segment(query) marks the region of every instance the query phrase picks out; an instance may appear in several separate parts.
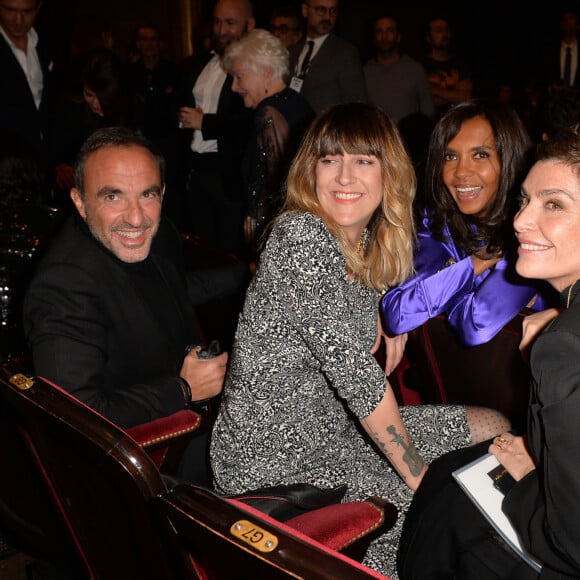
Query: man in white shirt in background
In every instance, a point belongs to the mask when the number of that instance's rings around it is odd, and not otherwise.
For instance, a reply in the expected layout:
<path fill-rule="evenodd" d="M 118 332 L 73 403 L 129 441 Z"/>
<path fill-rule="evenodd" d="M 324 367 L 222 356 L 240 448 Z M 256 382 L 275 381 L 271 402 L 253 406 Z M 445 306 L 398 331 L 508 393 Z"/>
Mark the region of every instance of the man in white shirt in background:
<path fill-rule="evenodd" d="M 3 137 L 17 140 L 31 153 L 43 154 L 44 141 L 44 117 L 47 101 L 47 79 L 49 71 L 52 66 L 47 50 L 40 40 L 37 33 L 33 27 L 41 5 L 41 0 L 0 0 L 0 129 Z"/>
<path fill-rule="evenodd" d="M 189 170 L 186 206 L 191 223 L 191 232 L 218 246 L 237 254 L 243 252 L 242 222 L 243 218 L 243 198 L 241 181 L 241 160 L 251 125 L 252 110 L 246 109 L 240 96 L 231 90 L 232 78 L 227 75 L 221 64 L 221 58 L 228 44 L 254 28 L 255 24 L 251 3 L 247 0 L 219 0 L 214 8 L 213 27 L 213 51 L 199 54 L 193 60 L 182 87 L 178 117 L 179 125 L 184 130 L 193 130 L 189 144 Z"/>

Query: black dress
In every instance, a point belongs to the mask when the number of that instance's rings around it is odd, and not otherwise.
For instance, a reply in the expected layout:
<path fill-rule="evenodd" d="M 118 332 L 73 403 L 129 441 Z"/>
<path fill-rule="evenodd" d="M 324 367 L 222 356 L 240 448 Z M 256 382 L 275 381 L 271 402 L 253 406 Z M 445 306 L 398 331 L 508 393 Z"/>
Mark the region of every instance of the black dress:
<path fill-rule="evenodd" d="M 284 200 L 283 188 L 289 167 L 308 125 L 314 116 L 314 112 L 303 96 L 292 89 L 287 88 L 262 100 L 256 109 L 252 133 L 248 142 L 242 164 L 242 172 L 245 190 L 247 194 L 245 215 L 256 220 L 256 237 L 250 243 L 254 251 L 260 238 L 267 225 L 280 209 Z"/>

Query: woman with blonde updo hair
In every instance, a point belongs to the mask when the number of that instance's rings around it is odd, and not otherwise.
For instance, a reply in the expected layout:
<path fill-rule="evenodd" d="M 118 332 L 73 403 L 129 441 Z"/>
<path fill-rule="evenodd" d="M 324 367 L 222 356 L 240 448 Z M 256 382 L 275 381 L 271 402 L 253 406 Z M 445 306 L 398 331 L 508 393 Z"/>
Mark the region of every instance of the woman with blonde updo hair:
<path fill-rule="evenodd" d="M 265 29 L 254 29 L 227 47 L 223 61 L 225 68 L 233 77 L 232 89 L 242 97 L 246 107 L 255 109 L 254 123 L 242 164 L 242 171 L 247 198 L 246 217 L 244 224 L 244 235 L 252 257 L 256 254 L 260 237 L 267 225 L 280 208 L 283 200 L 282 190 L 290 162 L 310 121 L 314 116 L 312 109 L 301 95 L 287 86 L 289 54 L 287 50 L 279 39 Z"/>

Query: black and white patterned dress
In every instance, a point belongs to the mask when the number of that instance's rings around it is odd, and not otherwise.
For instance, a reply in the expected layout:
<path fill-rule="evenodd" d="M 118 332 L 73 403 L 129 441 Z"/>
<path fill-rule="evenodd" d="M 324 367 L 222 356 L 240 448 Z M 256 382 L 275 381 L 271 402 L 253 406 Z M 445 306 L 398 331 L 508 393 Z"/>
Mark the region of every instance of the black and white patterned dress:
<path fill-rule="evenodd" d="M 382 399 L 385 391 L 385 374 L 370 353 L 377 334 L 378 292 L 348 279 L 345 261 L 337 242 L 320 219 L 310 214 L 291 213 L 287 215 L 274 227 L 260 259 L 260 265 L 249 288 L 237 330 L 221 406 L 212 434 L 211 455 L 217 491 L 230 494 L 281 483 L 306 482 L 325 488 L 348 483 L 347 501 L 378 495 L 396 504 L 400 514 L 396 526 L 371 545 L 364 563 L 396 579 L 395 554 L 403 516 L 409 505 L 412 493 L 388 462 L 362 434 L 358 419 L 370 415 Z M 401 408 L 402 417 L 416 446 L 427 463 L 447 451 L 471 444 L 464 406 L 424 406 Z"/>

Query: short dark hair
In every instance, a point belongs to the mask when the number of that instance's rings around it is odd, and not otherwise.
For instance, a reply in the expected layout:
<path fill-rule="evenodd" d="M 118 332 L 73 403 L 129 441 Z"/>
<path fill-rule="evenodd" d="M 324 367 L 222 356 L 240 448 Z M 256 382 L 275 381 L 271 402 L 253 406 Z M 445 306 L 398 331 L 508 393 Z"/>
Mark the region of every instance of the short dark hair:
<path fill-rule="evenodd" d="M 150 29 L 155 31 L 160 39 L 161 35 L 161 29 L 156 24 L 150 23 L 142 23 L 135 28 L 133 34 L 133 39 L 135 42 L 138 38 L 140 31 L 144 29 Z"/>
<path fill-rule="evenodd" d="M 556 161 L 564 164 L 570 167 L 574 172 L 576 176 L 580 179 L 580 122 L 572 125 L 561 128 L 552 136 L 547 140 L 542 142 L 537 146 L 536 157 L 536 161 Z"/>
<path fill-rule="evenodd" d="M 282 3 L 275 5 L 271 12 L 270 16 L 270 20 L 277 17 L 283 17 L 295 19 L 297 27 L 301 27 L 301 23 L 300 14 L 297 7 L 295 5 L 288 2 L 289 3 Z"/>
<path fill-rule="evenodd" d="M 74 168 L 74 178 L 75 186 L 83 197 L 84 195 L 84 172 L 87 160 L 94 152 L 106 147 L 126 147 L 135 146 L 144 148 L 153 156 L 159 168 L 161 183 L 164 184 L 165 178 L 165 168 L 166 164 L 163 156 L 152 142 L 147 139 L 143 134 L 138 131 L 126 127 L 118 126 L 113 126 L 99 129 L 92 133 L 85 141 L 81 147 L 77 156 Z"/>
<path fill-rule="evenodd" d="M 560 130 L 580 122 L 580 89 L 576 87 L 563 87 L 549 95 L 543 106 L 541 118 L 542 129 L 548 137 L 552 137 Z"/>

